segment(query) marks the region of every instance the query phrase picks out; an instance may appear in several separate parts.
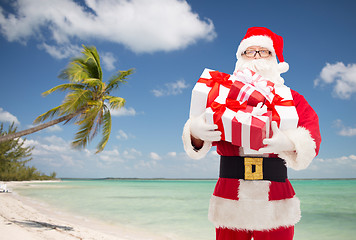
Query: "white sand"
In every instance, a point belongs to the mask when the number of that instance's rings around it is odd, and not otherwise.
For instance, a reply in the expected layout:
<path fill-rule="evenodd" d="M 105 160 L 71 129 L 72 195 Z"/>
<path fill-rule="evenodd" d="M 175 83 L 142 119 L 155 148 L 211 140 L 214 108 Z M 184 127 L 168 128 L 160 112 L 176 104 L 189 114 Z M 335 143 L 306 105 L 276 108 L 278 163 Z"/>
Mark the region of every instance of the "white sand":
<path fill-rule="evenodd" d="M 70 240 L 74 239 L 93 240 L 151 240 L 167 239 L 161 236 L 154 236 L 150 233 L 142 231 L 136 231 L 133 229 L 129 229 L 122 227 L 105 224 L 94 220 L 90 220 L 83 218 L 81 219 L 72 215 L 66 215 L 56 216 L 55 211 L 46 207 L 41 207 L 37 205 L 33 205 L 24 198 L 14 193 L 0 193 L 0 239 L 3 240 L 53 240 Z M 6 184 L 8 188 L 16 187 L 17 184 L 24 184 L 24 182 L 20 183 L 11 182 Z"/>

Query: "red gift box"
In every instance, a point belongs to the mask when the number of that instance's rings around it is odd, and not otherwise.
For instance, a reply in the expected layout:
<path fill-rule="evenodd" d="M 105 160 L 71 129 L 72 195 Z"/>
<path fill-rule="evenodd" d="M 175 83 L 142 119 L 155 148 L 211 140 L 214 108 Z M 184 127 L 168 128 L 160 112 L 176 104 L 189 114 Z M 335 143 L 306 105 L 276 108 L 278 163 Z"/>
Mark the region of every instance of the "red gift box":
<path fill-rule="evenodd" d="M 218 97 L 222 99 L 226 99 L 227 95 L 232 84 L 232 82 L 230 79 L 231 76 L 228 74 L 213 70 L 209 69 L 204 69 L 204 70 L 200 77 L 198 81 L 195 85 L 192 91 L 191 103 L 190 110 L 190 116 L 198 116 L 204 112 L 206 108 L 210 106 L 213 101 Z"/>
<path fill-rule="evenodd" d="M 228 97 L 229 98 L 238 100 L 239 102 L 243 102 L 247 101 L 247 104 L 251 106 L 257 106 L 257 104 L 261 102 L 265 104 L 266 99 L 253 85 L 244 83 L 239 81 L 235 81 L 232 85 L 229 92 Z"/>
<path fill-rule="evenodd" d="M 205 112 L 206 122 L 209 124 L 215 124 L 218 126 L 218 130 L 222 133 L 221 136 L 221 140 L 231 142 L 231 136 L 232 131 L 231 129 L 232 121 L 235 116 L 236 112 L 240 109 L 244 109 L 248 106 L 247 105 L 246 103 L 241 104 L 237 101 L 236 100 L 226 99 L 225 103 L 223 104 L 214 101 L 209 108 L 207 108 Z"/>
<path fill-rule="evenodd" d="M 247 101 L 247 105 L 256 106 L 259 102 L 265 103 L 266 100 L 271 102 L 274 97 L 274 83 L 265 78 L 249 69 L 244 70 L 235 72 L 234 75 L 235 81 L 231 87 L 228 97 L 229 98 L 237 100 L 241 102 Z"/>
<path fill-rule="evenodd" d="M 263 139 L 271 137 L 272 132 L 270 128 L 272 117 L 272 111 L 267 111 L 267 107 L 262 108 L 249 106 L 246 103 L 242 104 L 235 100 L 227 99 L 226 104 L 220 104 L 214 101 L 205 113 L 207 123 L 211 124 L 215 124 L 218 126 L 218 130 L 222 132 L 221 140 L 230 142 L 234 145 L 243 147 L 249 149 L 257 150 L 263 147 Z"/>
<path fill-rule="evenodd" d="M 236 114 L 232 121 L 232 144 L 242 147 L 247 149 L 258 150 L 264 146 L 263 141 L 266 138 L 270 138 L 272 135 L 271 128 L 272 112 L 266 110 L 262 113 L 256 114 L 255 111 L 256 107 L 248 106 L 243 110 L 239 110 Z"/>

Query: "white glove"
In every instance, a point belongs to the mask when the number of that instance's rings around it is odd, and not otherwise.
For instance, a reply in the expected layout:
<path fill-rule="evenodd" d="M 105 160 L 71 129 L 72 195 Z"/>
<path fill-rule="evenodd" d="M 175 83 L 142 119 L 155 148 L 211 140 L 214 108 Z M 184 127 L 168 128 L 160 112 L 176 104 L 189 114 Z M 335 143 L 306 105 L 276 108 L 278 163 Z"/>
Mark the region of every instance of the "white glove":
<path fill-rule="evenodd" d="M 204 113 L 200 115 L 201 116 L 191 118 L 190 128 L 190 132 L 193 137 L 204 141 L 212 141 L 210 142 L 216 141 L 220 141 L 221 139 L 221 132 L 215 130 L 219 127 L 215 124 L 210 124 L 206 123 L 205 117 L 205 113 Z"/>
<path fill-rule="evenodd" d="M 272 153 L 279 154 L 282 152 L 295 151 L 296 149 L 294 143 L 287 137 L 285 133 L 278 128 L 277 122 L 273 121 L 271 124 L 271 129 L 272 127 L 273 134 L 272 138 L 266 139 L 263 140 L 263 144 L 267 145 L 267 146 L 258 150 L 261 153 Z"/>

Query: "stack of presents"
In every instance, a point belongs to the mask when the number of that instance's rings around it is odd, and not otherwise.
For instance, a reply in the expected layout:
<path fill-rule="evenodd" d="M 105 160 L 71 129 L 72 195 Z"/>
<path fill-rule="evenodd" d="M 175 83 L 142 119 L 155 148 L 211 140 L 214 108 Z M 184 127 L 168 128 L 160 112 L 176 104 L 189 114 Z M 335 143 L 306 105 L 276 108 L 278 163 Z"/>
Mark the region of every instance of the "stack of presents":
<path fill-rule="evenodd" d="M 232 75 L 209 69 L 205 69 L 192 91 L 192 95 L 190 113 L 190 117 L 196 117 L 205 114 L 206 122 L 218 125 L 218 130 L 222 132 L 221 140 L 229 142 L 234 145 L 243 147 L 245 153 L 252 154 L 257 154 L 259 149 L 263 147 L 263 139 L 272 137 L 271 122 L 276 121 L 280 129 L 284 130 L 297 127 L 298 121 L 298 116 L 293 102 L 291 93 L 289 88 L 283 85 L 278 87 L 272 82 L 251 70 L 247 69 L 236 72 Z"/>

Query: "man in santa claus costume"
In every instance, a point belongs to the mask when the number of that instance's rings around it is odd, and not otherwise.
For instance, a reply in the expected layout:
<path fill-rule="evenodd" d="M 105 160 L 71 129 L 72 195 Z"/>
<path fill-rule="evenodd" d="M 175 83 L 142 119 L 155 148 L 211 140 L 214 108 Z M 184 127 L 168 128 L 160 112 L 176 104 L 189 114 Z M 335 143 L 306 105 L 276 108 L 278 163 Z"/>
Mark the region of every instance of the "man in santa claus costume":
<path fill-rule="evenodd" d="M 296 196 L 292 186 L 287 177 L 287 167 L 297 170 L 306 169 L 318 152 L 321 140 L 319 127 L 318 116 L 302 95 L 286 87 L 280 74 L 288 71 L 289 66 L 283 59 L 283 38 L 264 27 L 253 27 L 248 30 L 238 47 L 236 67 L 234 74 L 247 68 L 272 81 L 275 85 L 275 89 L 282 89 L 285 97 L 292 99 L 299 119 L 295 128 L 284 128 L 275 122 L 271 124 L 273 136 L 262 141 L 266 145 L 254 154 L 247 153 L 246 149 L 221 140 L 221 132 L 217 130 L 217 125 L 207 123 L 204 114 L 197 116 L 191 116 L 185 124 L 182 137 L 186 153 L 193 159 L 199 159 L 205 156 L 212 146 L 216 146 L 217 152 L 220 156 L 220 173 L 215 189 L 210 201 L 209 212 L 209 219 L 216 226 L 216 239 L 223 240 L 251 240 L 292 240 L 294 233 L 294 225 L 301 219 L 300 202 Z M 259 178 L 246 178 L 252 172 L 260 171 Z M 289 116 L 280 113 L 281 121 Z M 260 166 L 258 171 L 255 166 Z M 252 159 L 252 163 L 247 161 Z"/>

